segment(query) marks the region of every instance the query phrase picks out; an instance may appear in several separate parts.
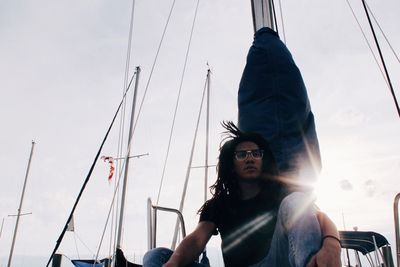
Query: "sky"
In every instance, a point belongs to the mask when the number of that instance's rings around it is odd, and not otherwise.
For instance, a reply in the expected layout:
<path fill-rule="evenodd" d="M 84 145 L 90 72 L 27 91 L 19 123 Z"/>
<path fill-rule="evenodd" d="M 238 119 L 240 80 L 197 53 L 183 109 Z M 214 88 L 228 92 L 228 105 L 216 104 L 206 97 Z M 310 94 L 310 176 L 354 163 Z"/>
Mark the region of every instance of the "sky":
<path fill-rule="evenodd" d="M 22 211 L 32 214 L 21 217 L 14 255 L 21 256 L 48 257 L 53 249 L 107 129 L 122 97 L 132 1 L 58 1 L 2 0 L 0 4 L 0 122 L 2 126 L 0 142 L 1 154 L 0 219 L 4 218 L 4 226 L 0 238 L 0 266 L 6 266 L 16 218 L 9 216 L 17 213 L 32 140 L 36 141 Z M 173 1 L 137 0 L 135 4 L 133 34 L 129 78 L 137 66 L 141 67 L 138 96 L 138 106 L 147 90 L 139 118 L 136 110 L 137 126 L 133 137 L 132 154 L 149 154 L 130 162 L 123 239 L 123 247 L 129 259 L 139 258 L 147 249 L 146 201 L 149 196 L 156 203 L 179 87 L 183 83 L 159 203 L 163 206 L 178 208 L 208 65 L 212 70 L 211 82 L 209 163 L 216 164 L 219 143 L 222 139 L 220 122 L 226 120 L 237 121 L 237 89 L 253 34 L 250 1 L 228 0 L 200 1 L 184 77 L 181 81 L 190 32 L 197 0 L 176 1 L 153 73 L 152 66 L 168 15 Z M 315 117 L 322 155 L 323 169 L 316 185 L 317 203 L 333 220 L 340 229 L 372 230 L 384 234 L 395 249 L 392 200 L 400 190 L 397 180 L 400 169 L 399 119 L 388 88 L 354 19 L 346 1 L 308 0 L 304 1 L 281 1 L 286 42 L 303 74 Z M 107 182 L 109 165 L 99 160 L 75 213 L 75 233 L 67 232 L 59 251 L 71 258 L 95 254 L 105 224 L 114 189 L 114 181 Z M 400 49 L 398 10 L 400 3 L 394 0 L 367 2 L 396 52 Z M 197 211 L 203 200 L 204 168 L 192 169 L 184 212 L 188 231 L 194 228 L 198 220 Z M 399 65 L 382 36 L 378 33 L 396 94 L 400 94 Z M 158 245 L 169 246 L 174 225 L 173 217 L 164 213 L 160 218 Z M 121 121 L 119 116 L 100 155 L 117 156 L 119 131 Z M 203 113 L 201 120 L 193 166 L 204 166 L 205 124 Z M 372 41 L 360 1 L 350 1 L 368 39 Z M 107 255 L 110 232 L 108 227 L 100 255 Z M 129 92 L 125 112 L 129 115 L 133 95 Z M 212 166 L 209 170 L 210 184 L 215 180 L 215 170 Z M 218 248 L 219 240 L 216 236 L 210 243 L 210 248 Z"/>

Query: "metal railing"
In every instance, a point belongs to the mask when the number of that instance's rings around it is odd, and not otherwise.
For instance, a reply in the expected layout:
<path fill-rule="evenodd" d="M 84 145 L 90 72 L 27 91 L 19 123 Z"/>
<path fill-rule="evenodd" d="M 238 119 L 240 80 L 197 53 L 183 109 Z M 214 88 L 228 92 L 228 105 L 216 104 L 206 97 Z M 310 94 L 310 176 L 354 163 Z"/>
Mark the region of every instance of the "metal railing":
<path fill-rule="evenodd" d="M 158 210 L 162 211 L 171 212 L 177 214 L 179 220 L 181 225 L 182 236 L 183 238 L 186 236 L 186 232 L 184 220 L 182 213 L 180 211 L 176 209 L 152 205 L 152 202 L 150 198 L 148 198 L 147 206 L 148 210 L 148 248 L 149 250 L 155 248 L 156 246 L 157 223 L 157 212 Z"/>

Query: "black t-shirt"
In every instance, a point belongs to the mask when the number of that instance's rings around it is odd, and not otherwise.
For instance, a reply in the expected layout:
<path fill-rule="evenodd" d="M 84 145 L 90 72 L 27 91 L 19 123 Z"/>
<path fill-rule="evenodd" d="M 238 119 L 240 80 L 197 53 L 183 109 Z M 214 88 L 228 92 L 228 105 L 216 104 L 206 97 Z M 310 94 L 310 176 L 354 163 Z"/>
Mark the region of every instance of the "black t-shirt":
<path fill-rule="evenodd" d="M 218 230 L 221 236 L 222 242 L 221 247 L 223 255 L 225 266 L 236 266 L 241 267 L 250 265 L 258 262 L 264 258 L 268 253 L 276 222 L 276 217 L 280 202 L 284 194 L 280 186 L 274 185 L 270 185 L 263 188 L 261 192 L 253 198 L 245 200 L 234 200 L 227 197 L 223 200 L 216 201 L 215 199 L 211 199 L 204 207 L 200 216 L 200 221 L 210 221 L 216 224 Z"/>

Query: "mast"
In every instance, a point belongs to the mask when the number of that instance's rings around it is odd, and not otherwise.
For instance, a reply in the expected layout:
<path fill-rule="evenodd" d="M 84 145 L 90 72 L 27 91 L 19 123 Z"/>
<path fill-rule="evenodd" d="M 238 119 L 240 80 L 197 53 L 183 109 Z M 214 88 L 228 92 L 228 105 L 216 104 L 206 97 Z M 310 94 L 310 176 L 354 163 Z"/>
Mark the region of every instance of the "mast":
<path fill-rule="evenodd" d="M 208 182 L 208 170 L 209 166 L 208 161 L 209 135 L 209 123 L 210 103 L 210 73 L 211 73 L 210 69 L 208 69 L 207 74 L 207 93 L 206 112 L 206 138 L 205 157 L 205 169 L 204 188 L 204 202 L 208 201 L 207 200 Z"/>
<path fill-rule="evenodd" d="M 399 215 L 399 207 L 400 193 L 399 193 L 395 196 L 394 203 L 394 216 L 395 232 L 396 248 L 396 252 L 397 266 L 400 266 L 400 234 Z"/>
<path fill-rule="evenodd" d="M 33 140 L 32 143 L 29 159 L 27 168 L 24 181 L 21 197 L 17 215 L 17 217 L 14 231 L 12 243 L 9 256 L 7 267 L 10 267 L 11 265 L 12 257 L 15 243 L 18 227 L 19 223 L 19 219 L 21 215 L 21 211 L 24 197 L 27 180 L 30 168 L 31 162 L 32 157 L 35 143 Z"/>
<path fill-rule="evenodd" d="M 183 190 L 179 207 L 178 211 L 182 213 L 184 204 L 191 170 L 192 166 L 193 157 L 197 136 L 201 115 L 205 94 L 207 90 L 207 97 L 209 97 L 209 87 L 210 71 L 208 68 L 206 79 L 206 83 L 204 89 L 199 112 L 197 120 L 196 127 L 191 150 L 189 159 L 189 163 L 187 169 Z M 173 250 L 175 250 L 179 229 L 180 221 L 177 217 L 171 248 Z M 205 190 L 204 194 L 205 200 L 207 197 L 207 180 L 208 156 L 208 148 L 206 149 L 206 164 L 205 168 L 206 172 L 205 181 Z M 207 117 L 209 117 L 209 107 L 207 107 Z M 207 106 L 209 105 L 209 101 L 207 98 Z M 208 136 L 207 138 L 207 147 L 208 147 Z M 209 119 L 207 118 L 207 124 L 208 124 Z M 208 125 L 207 128 L 207 133 L 208 131 Z"/>
<path fill-rule="evenodd" d="M 1 237 L 4 223 L 4 217 L 2 220 L 2 224 L 0 230 L 0 239 Z"/>
<path fill-rule="evenodd" d="M 276 31 L 277 29 L 274 18 L 273 5 L 273 0 L 251 0 L 252 9 L 253 23 L 254 30 L 255 32 L 260 29 L 264 27 L 268 27 Z"/>
<path fill-rule="evenodd" d="M 126 192 L 127 181 L 129 166 L 130 152 L 131 148 L 131 144 L 133 132 L 134 122 L 135 108 L 136 104 L 137 92 L 138 85 L 140 73 L 141 70 L 139 66 L 137 67 L 136 68 L 136 75 L 135 86 L 133 96 L 131 115 L 130 122 L 130 126 L 128 140 L 128 144 L 127 151 L 125 159 L 124 172 L 124 176 L 122 192 L 121 201 L 120 213 L 118 230 L 117 241 L 117 248 L 121 248 L 121 242 L 123 222 L 125 204 Z"/>

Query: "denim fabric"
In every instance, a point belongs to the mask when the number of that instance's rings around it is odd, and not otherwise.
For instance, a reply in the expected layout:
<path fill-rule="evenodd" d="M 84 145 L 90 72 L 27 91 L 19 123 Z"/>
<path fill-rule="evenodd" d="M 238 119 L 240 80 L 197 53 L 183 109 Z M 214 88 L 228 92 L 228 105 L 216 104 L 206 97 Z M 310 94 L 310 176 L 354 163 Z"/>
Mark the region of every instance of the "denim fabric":
<path fill-rule="evenodd" d="M 160 267 L 168 261 L 171 256 L 173 252 L 173 251 L 167 248 L 159 247 L 161 248 L 156 248 L 149 251 L 144 255 L 143 262 L 143 267 Z M 188 265 L 187 267 L 209 267 L 209 265 L 196 262 L 192 262 L 194 263 Z"/>
<path fill-rule="evenodd" d="M 281 174 L 297 179 L 301 182 L 313 182 L 320 169 L 320 155 L 313 114 L 311 110 L 307 92 L 301 74 L 294 61 L 289 51 L 274 31 L 268 28 L 263 28 L 256 32 L 253 44 L 249 51 L 246 64 L 239 87 L 238 98 L 238 106 L 239 110 L 238 125 L 241 130 L 260 133 L 270 144 Z"/>
<path fill-rule="evenodd" d="M 316 217 L 313 198 L 307 193 L 295 192 L 284 198 L 279 208 L 277 221 L 272 240 L 270 249 L 264 259 L 257 263 L 249 267 L 305 267 L 310 258 L 320 249 L 321 243 L 321 232 L 319 223 Z M 165 248 L 156 248 L 146 253 L 143 260 L 143 267 L 160 267 L 167 262 L 173 252 L 169 249 Z M 187 267 L 207 267 L 208 265 L 195 262 Z"/>
<path fill-rule="evenodd" d="M 258 263 L 250 266 L 253 267 L 305 267 L 310 258 L 320 249 L 321 243 L 321 232 L 319 223 L 316 217 L 313 199 L 306 193 L 296 192 L 285 197 L 280 206 L 278 214 L 278 219 L 272 240 L 271 247 L 266 257 Z"/>

